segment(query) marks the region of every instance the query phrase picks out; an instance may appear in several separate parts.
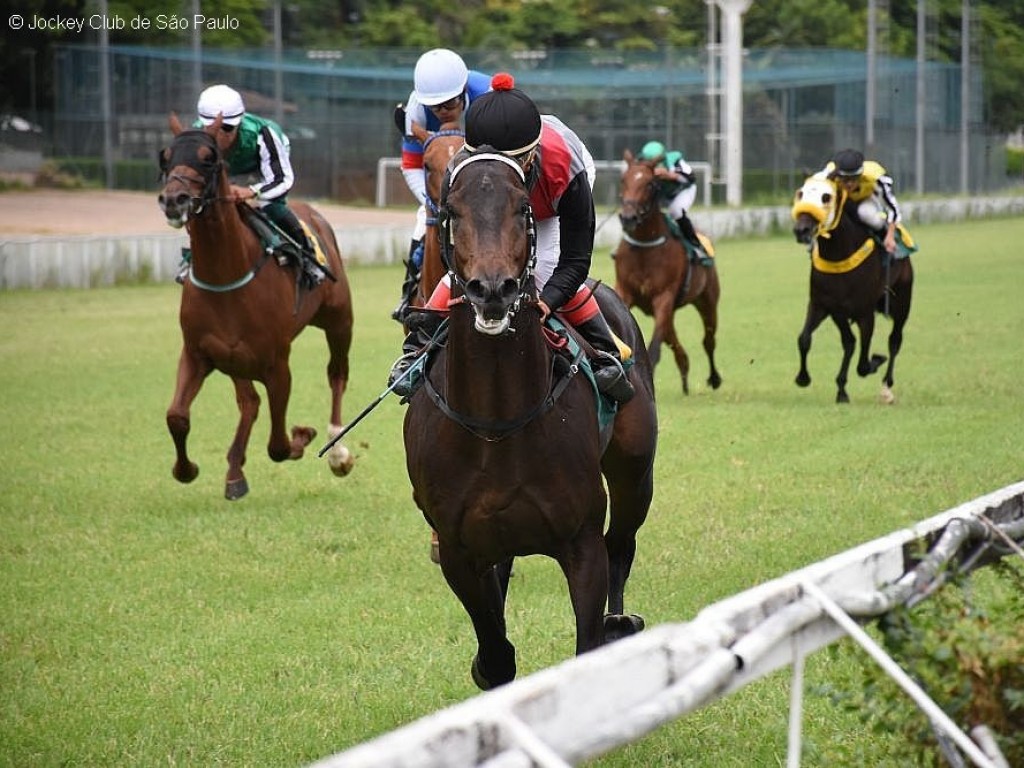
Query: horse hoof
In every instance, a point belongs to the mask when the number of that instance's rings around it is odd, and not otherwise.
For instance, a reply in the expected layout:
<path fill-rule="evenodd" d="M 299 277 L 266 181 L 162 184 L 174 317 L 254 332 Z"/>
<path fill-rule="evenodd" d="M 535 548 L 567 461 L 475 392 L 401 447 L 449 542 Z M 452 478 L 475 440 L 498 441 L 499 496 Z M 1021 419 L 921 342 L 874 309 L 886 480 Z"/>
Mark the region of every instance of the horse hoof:
<path fill-rule="evenodd" d="M 309 427 L 301 427 L 297 426 L 292 428 L 291 432 L 290 453 L 289 458 L 292 460 L 299 460 L 304 454 L 304 450 L 316 437 L 317 433 L 316 429 Z"/>
<path fill-rule="evenodd" d="M 198 467 L 194 462 L 189 462 L 183 469 L 176 463 L 172 470 L 172 476 L 179 482 L 185 484 L 191 483 L 198 477 L 199 471 Z"/>
<path fill-rule="evenodd" d="M 807 387 L 810 385 L 811 381 L 809 374 L 805 373 L 799 373 L 795 379 L 796 385 L 800 387 Z"/>
<path fill-rule="evenodd" d="M 711 375 L 707 381 L 708 385 L 714 390 L 716 390 L 722 385 L 722 380 L 719 374 L 715 373 Z"/>
<path fill-rule="evenodd" d="M 334 475 L 338 477 L 345 477 L 351 472 L 354 466 L 355 458 L 347 448 L 343 444 L 338 443 L 330 449 L 327 455 L 329 467 Z"/>
<path fill-rule="evenodd" d="M 837 404 L 848 404 L 850 401 L 848 394 L 844 391 L 837 392 L 836 401 Z"/>
<path fill-rule="evenodd" d="M 604 618 L 605 643 L 609 643 L 641 632 L 645 627 L 645 621 L 642 616 L 636 614 L 620 615 L 607 614 Z"/>
<path fill-rule="evenodd" d="M 512 681 L 515 677 L 516 671 L 514 661 L 507 679 L 493 681 L 486 676 L 483 671 L 480 663 L 479 654 L 474 656 L 471 668 L 471 675 L 474 682 L 481 690 L 488 691 Z"/>
<path fill-rule="evenodd" d="M 225 498 L 231 501 L 238 500 L 247 494 L 249 490 L 247 481 L 244 477 L 240 479 L 227 482 L 225 488 Z"/>
<path fill-rule="evenodd" d="M 888 405 L 892 405 L 896 403 L 896 397 L 892 390 L 888 386 L 884 386 L 881 390 L 879 395 L 879 399 L 882 404 Z"/>

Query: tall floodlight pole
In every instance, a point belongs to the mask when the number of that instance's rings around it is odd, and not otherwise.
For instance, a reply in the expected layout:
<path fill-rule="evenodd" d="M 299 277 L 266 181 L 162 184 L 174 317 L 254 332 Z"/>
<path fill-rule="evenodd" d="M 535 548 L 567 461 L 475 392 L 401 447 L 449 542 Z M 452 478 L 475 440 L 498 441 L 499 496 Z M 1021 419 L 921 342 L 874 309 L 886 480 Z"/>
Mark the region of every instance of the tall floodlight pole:
<path fill-rule="evenodd" d="M 961 84 L 960 151 L 960 188 L 961 194 L 966 195 L 969 191 L 969 135 L 970 83 L 971 73 L 970 58 L 971 48 L 970 44 L 971 34 L 970 0 L 963 0 L 962 4 Z"/>
<path fill-rule="evenodd" d="M 752 0 L 715 0 L 723 15 L 722 27 L 724 52 L 723 69 L 725 104 L 723 118 L 725 143 L 723 156 L 725 167 L 726 199 L 727 205 L 736 206 L 742 205 L 743 137 L 743 107 L 742 52 L 743 41 L 742 16 L 750 7 Z"/>
<path fill-rule="evenodd" d="M 282 61 L 282 13 L 280 0 L 274 0 L 273 11 L 274 62 L 275 60 L 274 77 L 275 119 L 279 126 L 283 124 L 283 84 Z"/>
<path fill-rule="evenodd" d="M 106 188 L 114 188 L 114 178 L 112 128 L 112 114 L 109 51 L 109 36 L 106 23 L 102 23 L 99 36 L 100 66 L 100 84 L 102 123 L 103 153 L 105 184 Z M 108 15 L 108 9 L 107 0 L 98 0 L 100 17 L 105 20 Z"/>
<path fill-rule="evenodd" d="M 927 0 L 918 0 L 917 5 L 916 88 L 915 133 L 915 188 L 918 195 L 924 194 L 924 168 L 925 107 L 926 103 L 925 84 L 926 36 L 925 13 Z"/>
<path fill-rule="evenodd" d="M 877 50 L 877 15 L 876 0 L 868 0 L 867 23 L 867 49 L 866 56 L 867 62 L 865 104 L 865 151 L 870 154 L 874 154 L 875 135 L 874 130 L 876 106 Z"/>
<path fill-rule="evenodd" d="M 191 37 L 192 58 L 193 69 L 192 74 L 194 98 L 197 98 L 203 87 L 202 62 L 201 25 L 194 24 L 190 26 L 192 30 Z M 191 0 L 192 11 L 194 20 L 202 12 L 201 5 L 201 0 Z"/>

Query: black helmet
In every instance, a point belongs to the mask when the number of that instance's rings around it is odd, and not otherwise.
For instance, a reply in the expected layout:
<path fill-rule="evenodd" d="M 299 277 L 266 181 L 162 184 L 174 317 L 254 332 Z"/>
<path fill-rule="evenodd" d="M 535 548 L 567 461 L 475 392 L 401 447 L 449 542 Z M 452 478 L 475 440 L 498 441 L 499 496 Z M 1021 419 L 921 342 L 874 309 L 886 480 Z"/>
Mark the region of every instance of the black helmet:
<path fill-rule="evenodd" d="M 835 174 L 842 178 L 855 178 L 861 176 L 863 172 L 864 160 L 864 155 L 859 151 L 852 149 L 844 149 L 836 154 L 833 161 L 835 165 Z"/>
<path fill-rule="evenodd" d="M 489 145 L 499 152 L 512 156 L 523 155 L 536 147 L 540 140 L 542 128 L 540 114 L 532 99 L 523 92 L 515 88 L 512 76 L 506 73 L 498 73 L 492 79 L 491 90 L 475 99 L 466 114 L 466 148 L 471 151 L 483 145 Z"/>

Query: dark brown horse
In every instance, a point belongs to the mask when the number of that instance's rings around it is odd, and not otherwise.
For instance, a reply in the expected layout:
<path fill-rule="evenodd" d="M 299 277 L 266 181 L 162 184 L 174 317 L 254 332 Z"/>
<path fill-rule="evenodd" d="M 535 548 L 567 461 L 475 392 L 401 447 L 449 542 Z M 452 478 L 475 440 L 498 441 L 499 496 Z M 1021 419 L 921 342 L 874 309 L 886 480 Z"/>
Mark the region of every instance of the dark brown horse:
<path fill-rule="evenodd" d="M 858 325 L 861 343 L 856 370 L 863 377 L 874 373 L 886 360 L 886 356 L 870 354 L 876 312 L 888 314 L 893 322 L 888 339 L 888 363 L 879 399 L 886 403 L 896 402 L 892 391 L 894 363 L 902 345 L 904 327 L 910 312 L 913 283 L 913 271 L 910 256 L 890 261 L 858 216 L 857 207 L 832 180 L 815 176 L 808 178 L 796 194 L 792 210 L 795 236 L 799 242 L 812 245 L 809 301 L 804 325 L 798 338 L 800 368 L 795 381 L 800 387 L 808 387 L 811 381 L 807 366 L 812 334 L 825 318 L 831 318 L 840 332 L 843 354 L 836 382 L 836 403 L 850 402 L 846 389 L 849 366 L 857 343 L 850 324 Z"/>
<path fill-rule="evenodd" d="M 443 124 L 438 131 L 432 132 L 414 122 L 413 133 L 423 146 L 423 162 L 426 184 L 426 233 L 424 243 L 424 255 L 419 285 L 418 306 L 423 306 L 446 270 L 441 257 L 437 223 L 442 184 L 449 161 L 464 146 L 465 134 L 457 121 Z"/>
<path fill-rule="evenodd" d="M 253 382 L 264 384 L 270 408 L 269 455 L 274 462 L 300 458 L 317 431 L 301 425 L 286 431 L 286 412 L 291 389 L 289 358 L 292 340 L 309 324 L 324 329 L 330 353 L 326 372 L 330 389 L 330 434 L 341 431 L 341 405 L 349 374 L 348 356 L 353 324 L 350 292 L 334 233 L 328 222 L 308 205 L 291 203 L 296 213 L 315 233 L 327 258 L 326 265 L 335 278 L 307 291 L 297 287 L 298 269 L 280 267 L 244 220 L 239 205 L 233 200 L 222 150 L 218 145 L 219 120 L 206 129 L 185 130 L 174 114 L 170 122 L 174 140 L 159 156 L 164 184 L 158 200 L 169 224 L 188 228 L 192 267 L 183 287 L 180 311 L 183 346 L 178 366 L 175 394 L 165 417 L 178 454 L 171 474 L 180 482 L 189 483 L 198 476 L 198 466 L 190 460 L 186 448 L 190 425 L 190 407 L 207 376 L 215 369 L 232 378 L 241 419 L 228 452 L 225 497 L 234 501 L 249 492 L 243 469 L 249 437 L 261 403 Z M 347 475 L 355 459 L 339 441 L 328 460 L 335 475 Z"/>
<path fill-rule="evenodd" d="M 649 343 L 649 353 L 653 366 L 660 361 L 660 345 L 664 341 L 672 351 L 681 377 L 683 394 L 688 394 L 689 357 L 675 330 L 674 323 L 675 310 L 692 304 L 699 314 L 703 325 L 703 346 L 711 368 L 707 383 L 716 390 L 722 380 L 714 362 L 720 284 L 716 266 L 693 263 L 682 243 L 673 235 L 665 216 L 660 210 L 653 162 L 636 159 L 628 148 L 623 155 L 627 165 L 620 184 L 622 238 L 614 254 L 616 281 L 615 289 L 628 307 L 636 307 L 654 319 L 654 330 Z M 711 254 L 710 241 L 702 235 L 704 248 Z"/>
<path fill-rule="evenodd" d="M 601 285 L 596 293 L 610 324 L 637 353 L 630 375 L 637 394 L 602 432 L 595 411 L 595 389 L 572 362 L 553 350 L 537 309 L 533 273 L 533 219 L 522 171 L 516 163 L 484 149 L 476 153 L 459 153 L 444 206 L 443 232 L 451 232 L 449 256 L 455 276 L 453 293 L 463 298 L 451 308 L 447 344 L 438 352 L 425 382 L 412 396 L 404 425 L 407 466 L 416 504 L 439 535 L 441 570 L 472 620 L 478 643 L 471 676 L 483 690 L 511 681 L 516 675 L 515 649 L 507 638 L 504 609 L 513 557 L 536 554 L 554 557 L 565 574 L 576 621 L 576 653 L 582 653 L 642 628 L 642 618 L 624 613 L 624 591 L 636 550 L 636 533 L 645 520 L 653 492 L 653 468 L 657 428 L 652 372 L 639 327 L 613 291 Z M 608 496 L 611 504 L 608 531 L 604 531 Z"/>

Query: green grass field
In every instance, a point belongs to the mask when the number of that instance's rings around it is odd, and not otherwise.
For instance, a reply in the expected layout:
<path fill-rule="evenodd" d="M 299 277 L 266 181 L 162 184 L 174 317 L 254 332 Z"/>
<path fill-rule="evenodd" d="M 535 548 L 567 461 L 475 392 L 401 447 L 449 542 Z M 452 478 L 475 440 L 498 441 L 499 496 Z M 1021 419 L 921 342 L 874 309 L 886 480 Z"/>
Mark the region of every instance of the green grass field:
<path fill-rule="evenodd" d="M 178 355 L 177 285 L 71 292 L 0 292 L 0 523 L 0 766 L 302 765 L 476 694 L 468 672 L 475 646 L 468 620 L 427 555 L 428 530 L 411 501 L 401 440 L 402 407 L 390 397 L 346 441 L 359 457 L 352 475 L 338 480 L 316 456 L 327 420 L 326 351 L 319 331 L 310 330 L 295 344 L 290 422 L 313 424 L 322 435 L 302 462 L 274 465 L 266 456 L 266 403 L 248 451 L 249 496 L 233 504 L 222 499 L 226 451 L 237 419 L 231 387 L 219 374 L 209 379 L 193 410 L 191 449 L 201 476 L 187 487 L 171 479 L 173 448 L 164 423 Z M 676 321 L 692 358 L 691 395 L 684 399 L 669 356 L 656 371 L 661 432 L 654 504 L 641 538 L 626 604 L 653 624 L 686 621 L 704 606 L 1024 478 L 1024 218 L 917 227 L 915 300 L 896 372 L 896 406 L 879 405 L 880 376 L 850 379 L 850 405 L 834 404 L 840 342 L 830 323 L 817 330 L 810 359 L 811 388 L 796 388 L 797 340 L 806 302 L 808 264 L 804 250 L 786 237 L 718 243 L 722 286 L 718 361 L 725 385 L 710 392 L 695 310 L 682 310 Z M 592 763 L 597 766 L 773 766 L 785 763 L 789 674 L 784 670 Z M 523 675 L 565 659 L 573 648 L 572 616 L 564 583 L 554 562 L 530 557 L 516 566 L 507 615 Z M 388 316 L 401 282 L 399 267 L 350 269 L 357 318 L 346 417 L 352 418 L 381 392 L 402 336 Z M 884 765 L 885 741 L 819 696 L 805 701 L 804 766 L 843 764 L 836 755 L 861 754 L 861 764 Z M 845 642 L 816 655 L 807 664 L 808 685 L 844 682 L 865 658 Z M 612 281 L 612 263 L 605 249 L 596 254 L 594 274 Z M 874 347 L 882 352 L 889 323 L 880 319 Z"/>

